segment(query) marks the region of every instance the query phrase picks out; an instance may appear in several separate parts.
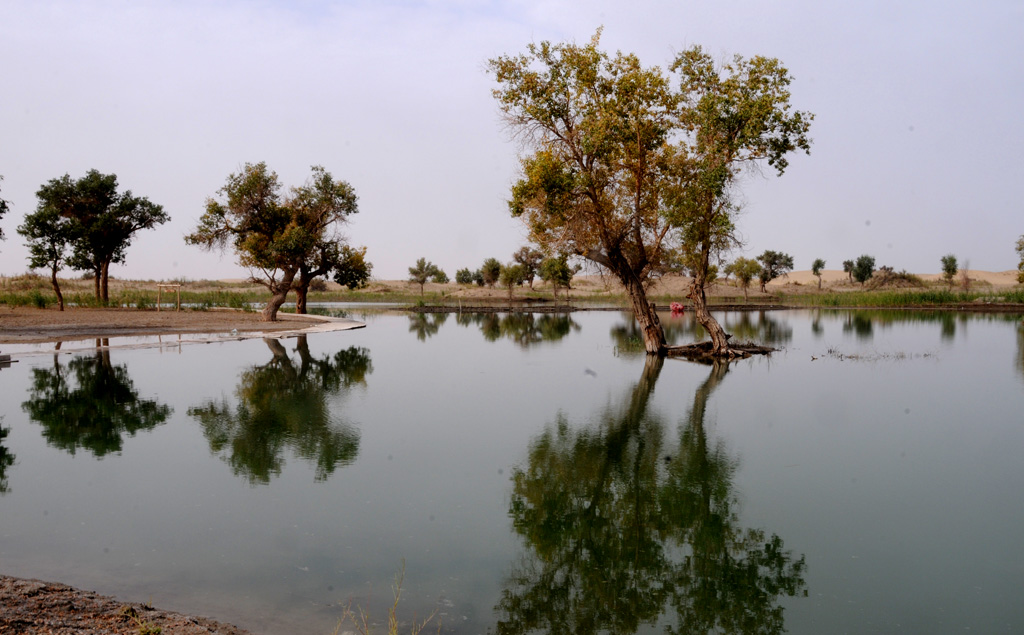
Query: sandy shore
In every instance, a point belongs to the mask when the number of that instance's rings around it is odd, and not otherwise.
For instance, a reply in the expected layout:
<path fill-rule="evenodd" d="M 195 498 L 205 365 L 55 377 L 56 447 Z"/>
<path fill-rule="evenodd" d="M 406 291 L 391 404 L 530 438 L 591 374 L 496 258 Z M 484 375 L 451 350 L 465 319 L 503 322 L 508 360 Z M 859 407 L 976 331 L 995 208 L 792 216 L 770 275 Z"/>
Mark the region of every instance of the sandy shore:
<path fill-rule="evenodd" d="M 249 631 L 201 617 L 191 616 L 160 610 L 146 604 L 123 602 L 113 598 L 59 584 L 0 576 L 0 634 L 108 635 L 137 635 L 144 632 L 165 635 L 249 635 Z"/>
<path fill-rule="evenodd" d="M 362 325 L 356 321 L 318 316 L 301 316 L 281 313 L 277 322 L 262 322 L 259 314 L 232 310 L 188 311 L 141 311 L 133 309 L 98 309 L 76 308 L 63 311 L 22 307 L 0 307 L 0 344 L 58 343 L 97 339 L 182 334 L 190 334 L 196 339 L 230 337 L 236 339 L 249 337 L 284 336 L 305 332 L 354 328 Z"/>

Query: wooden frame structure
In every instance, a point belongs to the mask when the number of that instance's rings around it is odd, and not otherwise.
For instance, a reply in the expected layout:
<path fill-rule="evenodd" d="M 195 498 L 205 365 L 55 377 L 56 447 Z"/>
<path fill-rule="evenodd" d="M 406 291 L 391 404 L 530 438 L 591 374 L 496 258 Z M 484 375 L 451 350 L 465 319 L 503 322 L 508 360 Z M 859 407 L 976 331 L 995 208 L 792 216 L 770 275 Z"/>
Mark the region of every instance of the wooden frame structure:
<path fill-rule="evenodd" d="M 157 284 L 158 290 L 157 310 L 161 311 L 161 294 L 163 290 L 168 289 L 166 290 L 174 289 L 176 294 L 176 311 L 180 311 L 180 290 L 181 284 Z"/>

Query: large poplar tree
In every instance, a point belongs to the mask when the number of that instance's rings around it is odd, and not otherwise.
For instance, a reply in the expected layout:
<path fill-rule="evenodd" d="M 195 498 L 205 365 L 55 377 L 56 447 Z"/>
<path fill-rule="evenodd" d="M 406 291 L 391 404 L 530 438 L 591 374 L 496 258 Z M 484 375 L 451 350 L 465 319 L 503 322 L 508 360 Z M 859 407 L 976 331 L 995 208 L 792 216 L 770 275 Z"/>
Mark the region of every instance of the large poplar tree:
<path fill-rule="evenodd" d="M 722 252 L 736 245 L 734 223 L 739 207 L 731 194 L 744 169 L 765 160 L 781 174 L 787 164 L 785 155 L 796 149 L 808 150 L 811 114 L 789 111 L 788 71 L 772 58 L 735 59 L 719 68 L 698 46 L 681 53 L 670 67 L 674 77 L 655 67 L 644 67 L 635 55 L 618 53 L 613 57 L 598 49 L 600 30 L 587 45 L 532 43 L 525 54 L 493 58 L 488 65 L 500 86 L 493 91 L 508 124 L 527 149 L 520 179 L 512 186 L 510 212 L 526 221 L 531 240 L 549 251 L 577 254 L 609 270 L 623 284 L 650 354 L 666 352 L 665 336 L 644 291 L 652 273 L 664 267 L 670 255 L 681 252 L 694 277 L 691 290 L 698 320 L 711 336 L 713 355 L 729 355 L 728 336 L 707 310 L 704 289 L 710 267 Z"/>
<path fill-rule="evenodd" d="M 145 229 L 151 229 L 170 220 L 162 207 L 151 202 L 147 198 L 134 196 L 130 190 L 118 194 L 117 176 L 113 174 L 103 174 L 94 169 L 75 181 L 68 174 L 52 180 L 40 187 L 36 195 L 39 201 L 38 210 L 49 209 L 61 217 L 69 220 L 72 251 L 68 263 L 72 268 L 92 272 L 94 277 L 96 300 L 105 304 L 109 299 L 108 286 L 109 268 L 111 264 L 124 262 L 127 250 L 136 232 Z"/>
<path fill-rule="evenodd" d="M 300 274 L 305 271 L 304 282 L 308 286 L 313 271 L 319 271 L 318 257 L 342 241 L 338 229 L 350 215 L 358 211 L 356 193 L 348 183 L 335 180 L 323 167 L 313 166 L 311 179 L 301 187 L 293 188 L 289 195 L 283 196 L 278 175 L 261 162 L 256 164 L 245 164 L 241 172 L 229 175 L 227 182 L 219 191 L 224 200 L 207 199 L 205 212 L 195 231 L 185 237 L 186 242 L 208 249 L 222 249 L 230 244 L 238 254 L 240 264 L 250 269 L 252 282 L 267 286 L 272 295 L 262 313 L 264 321 L 275 321 L 279 310 Z"/>

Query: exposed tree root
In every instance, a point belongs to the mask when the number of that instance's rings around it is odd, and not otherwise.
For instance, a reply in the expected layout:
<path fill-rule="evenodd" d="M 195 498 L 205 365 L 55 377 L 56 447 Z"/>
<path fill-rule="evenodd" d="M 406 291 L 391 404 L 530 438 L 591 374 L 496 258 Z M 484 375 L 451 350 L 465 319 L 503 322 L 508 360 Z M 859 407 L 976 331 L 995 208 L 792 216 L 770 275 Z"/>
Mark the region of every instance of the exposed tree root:
<path fill-rule="evenodd" d="M 713 352 L 713 344 L 710 340 L 699 343 L 665 347 L 665 356 L 670 357 L 683 357 L 697 361 L 722 359 L 726 360 L 730 359 L 745 358 L 755 355 L 766 355 L 779 349 L 748 343 L 730 344 L 724 354 L 717 354 Z"/>

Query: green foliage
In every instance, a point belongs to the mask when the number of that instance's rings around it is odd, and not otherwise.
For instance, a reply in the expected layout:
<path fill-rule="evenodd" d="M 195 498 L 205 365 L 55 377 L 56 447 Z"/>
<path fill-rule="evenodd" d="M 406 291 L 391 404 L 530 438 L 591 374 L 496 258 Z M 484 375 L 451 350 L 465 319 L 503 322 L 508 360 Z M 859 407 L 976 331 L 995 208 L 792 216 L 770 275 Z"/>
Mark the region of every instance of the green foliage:
<path fill-rule="evenodd" d="M 550 257 L 545 259 L 540 263 L 539 272 L 541 279 L 551 284 L 553 288 L 553 294 L 557 300 L 557 292 L 559 288 L 570 288 L 572 279 L 578 269 L 569 266 L 567 255 L 562 254 L 556 257 Z"/>
<path fill-rule="evenodd" d="M 853 279 L 863 284 L 873 276 L 875 268 L 875 261 L 874 257 L 867 255 L 862 255 L 856 259 L 851 272 Z"/>
<path fill-rule="evenodd" d="M 49 299 L 37 289 L 34 289 L 30 292 L 29 299 L 33 306 L 40 309 L 45 309 L 49 303 Z"/>
<path fill-rule="evenodd" d="M 461 284 L 468 285 L 473 284 L 475 277 L 474 272 L 467 268 L 463 268 L 456 271 L 456 283 Z"/>
<path fill-rule="evenodd" d="M 226 184 L 218 191 L 223 200 L 207 199 L 206 210 L 194 231 L 185 237 L 186 242 L 207 249 L 223 249 L 230 244 L 238 255 L 240 264 L 260 274 L 252 277 L 266 286 L 273 295 L 264 312 L 265 319 L 273 320 L 297 276 L 302 300 L 311 279 L 335 269 L 346 256 L 335 233 L 350 215 L 358 212 L 357 197 L 352 187 L 344 181 L 336 181 L 322 166 L 312 166 L 311 177 L 302 187 L 292 188 L 289 196 L 283 198 L 278 175 L 261 162 L 256 164 L 246 163 L 241 173 L 229 175 Z"/>
<path fill-rule="evenodd" d="M 1016 241 L 1015 250 L 1019 258 L 1018 271 L 1018 275 L 1017 277 L 1018 283 L 1024 283 L 1024 234 Z"/>
<path fill-rule="evenodd" d="M 744 292 L 744 299 L 746 300 L 749 287 L 752 280 L 762 272 L 762 266 L 754 259 L 739 257 L 725 268 L 728 273 L 736 278 Z"/>
<path fill-rule="evenodd" d="M 10 428 L 4 428 L 0 427 L 0 495 L 4 494 L 8 492 L 8 483 L 6 474 L 6 470 L 14 465 L 16 457 L 12 452 L 3 445 L 5 439 L 10 432 Z"/>
<path fill-rule="evenodd" d="M 854 281 L 853 280 L 853 271 L 856 263 L 852 260 L 844 260 L 843 263 L 843 271 L 847 273 L 850 282 Z"/>
<path fill-rule="evenodd" d="M 538 268 L 544 256 L 541 252 L 528 246 L 524 246 L 517 250 L 513 255 L 513 261 L 522 266 L 524 271 L 524 280 L 532 289 L 534 279 L 538 272 Z"/>
<path fill-rule="evenodd" d="M 339 467 L 352 463 L 359 452 L 359 429 L 341 419 L 337 407 L 337 398 L 355 386 L 364 384 L 373 367 L 367 349 L 352 347 L 318 357 L 312 356 L 305 336 L 299 336 L 296 345 L 297 359 L 290 356 L 278 340 L 265 340 L 273 356 L 268 363 L 251 367 L 242 373 L 236 390 L 237 404 L 231 404 L 225 399 L 211 400 L 204 404 L 189 408 L 188 414 L 199 422 L 212 452 L 221 456 L 236 475 L 246 478 L 250 484 L 266 484 L 280 474 L 289 448 L 300 458 L 315 465 L 315 481 L 324 481 Z"/>
<path fill-rule="evenodd" d="M 479 271 L 482 280 L 485 285 L 492 287 L 497 283 L 502 269 L 502 264 L 495 258 L 487 258 L 484 262 Z"/>
<path fill-rule="evenodd" d="M 446 284 L 450 281 L 446 273 L 442 270 L 439 267 L 436 272 L 431 279 L 434 283 L 441 284 Z"/>
<path fill-rule="evenodd" d="M 954 279 L 958 270 L 958 265 L 956 256 L 952 254 L 947 254 L 941 258 L 941 266 L 943 278 L 951 288 Z"/>
<path fill-rule="evenodd" d="M 364 245 L 358 248 L 345 245 L 340 249 L 340 257 L 334 268 L 334 281 L 339 284 L 351 290 L 365 288 L 372 274 L 372 265 L 365 257 L 367 249 Z"/>
<path fill-rule="evenodd" d="M 513 288 L 523 284 L 526 279 L 526 268 L 521 264 L 509 264 L 501 267 L 499 274 L 499 283 L 508 290 L 509 298 L 512 299 Z"/>
<path fill-rule="evenodd" d="M 761 290 L 765 291 L 766 284 L 779 277 L 787 275 L 789 271 L 793 270 L 794 262 L 793 257 L 782 252 L 776 252 L 771 250 L 767 250 L 756 258 L 761 264 L 761 268 L 758 275 L 761 286 Z"/>
<path fill-rule="evenodd" d="M 818 278 L 818 288 L 821 289 L 821 273 L 824 268 L 826 264 L 824 259 L 817 258 L 813 261 L 812 266 L 812 274 Z"/>
<path fill-rule="evenodd" d="M 425 283 L 430 279 L 445 274 L 436 265 L 428 261 L 424 258 L 419 258 L 415 266 L 408 269 L 410 277 L 409 281 L 420 285 L 421 295 L 423 295 Z"/>
<path fill-rule="evenodd" d="M 24 225 L 33 259 L 38 258 L 47 266 L 53 267 L 56 256 L 52 250 L 69 243 L 74 251 L 66 263 L 75 269 L 91 272 L 97 281 L 96 292 L 97 300 L 106 303 L 108 299 L 108 274 L 110 264 L 124 262 L 126 252 L 136 231 L 153 228 L 168 221 L 169 217 L 160 205 L 154 204 L 144 197 L 135 197 L 130 190 L 119 194 L 116 174 L 105 175 L 94 169 L 78 180 L 72 180 L 69 174 L 51 180 L 37 191 L 38 204 L 35 222 Z M 48 228 L 56 233 L 48 239 L 39 232 Z M 55 221 L 54 216 L 62 218 L 63 222 Z"/>
<path fill-rule="evenodd" d="M 591 418 L 587 425 L 575 425 L 561 414 L 532 441 L 525 464 L 513 468 L 509 512 L 513 527 L 528 548 L 521 561 L 512 566 L 497 606 L 497 633 L 508 635 L 534 633 L 636 633 L 655 623 L 665 633 L 784 633 L 782 597 L 805 594 L 806 561 L 785 548 L 781 538 L 764 530 L 740 526 L 734 480 L 739 466 L 722 439 L 716 439 L 704 422 L 710 395 L 728 371 L 726 364 L 714 364 L 707 380 L 697 387 L 687 414 L 675 427 L 664 421 L 649 403 L 664 359 L 650 355 L 635 389 Z M 679 429 L 677 436 L 664 433 L 669 428 Z"/>
<path fill-rule="evenodd" d="M 21 403 L 30 420 L 43 426 L 43 436 L 49 445 L 65 450 L 74 455 L 79 448 L 87 449 L 97 457 L 121 451 L 123 434 L 134 436 L 139 431 L 150 430 L 166 421 L 173 409 L 154 400 L 140 399 L 125 365 L 113 364 L 108 350 L 102 350 L 91 356 L 76 356 L 65 365 L 56 362 L 52 368 L 32 368 L 32 382 L 27 401 Z"/>
<path fill-rule="evenodd" d="M 493 58 L 488 64 L 499 86 L 493 93 L 510 126 L 530 142 L 530 151 L 522 160 L 522 176 L 512 187 L 509 207 L 512 215 L 524 219 L 532 241 L 548 251 L 576 253 L 611 271 L 625 287 L 644 331 L 649 353 L 664 347 L 664 337 L 646 299 L 645 283 L 653 273 L 666 270 L 671 254 L 678 254 L 694 276 L 701 306 L 710 267 L 722 251 L 737 244 L 733 223 L 739 207 L 729 194 L 744 170 L 765 161 L 782 175 L 790 152 L 809 149 L 810 114 L 790 110 L 789 73 L 775 58 L 736 58 L 721 67 L 698 46 L 679 53 L 666 75 L 659 67 L 644 67 L 635 55 L 618 52 L 614 57 L 599 49 L 600 29 L 587 45 L 532 43 L 525 54 Z M 722 331 L 705 310 L 700 317 Z"/>

